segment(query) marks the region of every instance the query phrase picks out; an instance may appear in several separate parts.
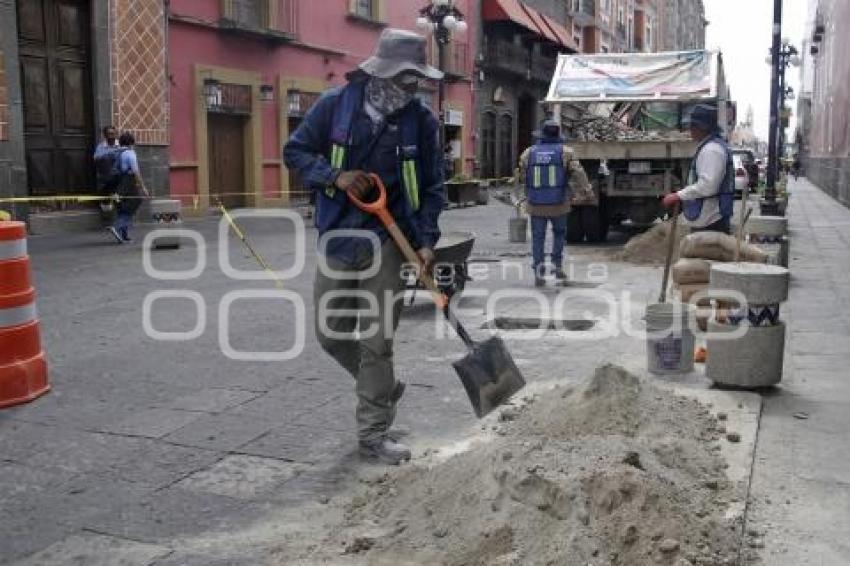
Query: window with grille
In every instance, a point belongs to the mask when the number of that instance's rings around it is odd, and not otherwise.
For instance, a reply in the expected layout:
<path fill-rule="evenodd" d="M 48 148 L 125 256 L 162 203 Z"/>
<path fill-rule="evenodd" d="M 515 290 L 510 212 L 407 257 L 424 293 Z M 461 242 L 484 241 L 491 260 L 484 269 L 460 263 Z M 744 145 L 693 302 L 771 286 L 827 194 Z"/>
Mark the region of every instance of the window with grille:
<path fill-rule="evenodd" d="M 225 16 L 240 26 L 253 29 L 262 29 L 268 27 L 269 4 L 269 0 L 225 0 Z"/>
<path fill-rule="evenodd" d="M 360 17 L 368 19 L 376 20 L 378 19 L 377 0 L 355 0 L 354 7 L 354 14 Z"/>

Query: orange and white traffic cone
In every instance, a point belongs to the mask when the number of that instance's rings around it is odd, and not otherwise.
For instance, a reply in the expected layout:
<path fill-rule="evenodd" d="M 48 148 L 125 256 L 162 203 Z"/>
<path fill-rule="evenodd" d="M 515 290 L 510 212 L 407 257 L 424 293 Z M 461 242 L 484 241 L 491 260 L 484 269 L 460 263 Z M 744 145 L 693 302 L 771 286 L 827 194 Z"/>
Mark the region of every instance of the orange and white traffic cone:
<path fill-rule="evenodd" d="M 35 291 L 31 285 L 30 264 L 27 252 L 25 223 L 0 220 L 0 408 L 29 402 L 49 391 L 46 357 L 41 347 L 40 328 L 35 305 Z"/>

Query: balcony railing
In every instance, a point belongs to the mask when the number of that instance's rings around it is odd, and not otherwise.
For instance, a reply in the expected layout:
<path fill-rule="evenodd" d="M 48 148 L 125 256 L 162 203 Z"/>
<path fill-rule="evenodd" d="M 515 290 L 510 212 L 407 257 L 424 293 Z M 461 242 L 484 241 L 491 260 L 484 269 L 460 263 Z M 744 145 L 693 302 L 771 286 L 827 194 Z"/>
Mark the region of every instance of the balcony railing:
<path fill-rule="evenodd" d="M 529 69 L 530 57 L 530 51 L 524 47 L 508 41 L 496 39 L 492 39 L 487 42 L 485 57 L 485 66 L 494 69 L 498 69 L 526 77 Z"/>
<path fill-rule="evenodd" d="M 532 56 L 531 65 L 531 75 L 533 80 L 537 80 L 548 83 L 551 79 L 554 73 L 557 62 L 556 58 L 539 55 Z"/>
<path fill-rule="evenodd" d="M 534 80 L 548 83 L 551 79 L 557 63 L 556 58 L 538 54 L 533 54 L 529 49 L 511 42 L 502 40 L 489 40 L 487 46 L 484 65 L 489 68 L 504 71 L 518 76 L 525 80 Z"/>
<path fill-rule="evenodd" d="M 596 17 L 596 0 L 569 0 L 569 7 L 570 15 L 573 19 L 575 23 L 582 26 L 590 24 L 594 22 Z"/>
<path fill-rule="evenodd" d="M 272 40 L 287 41 L 292 39 L 297 34 L 298 12 L 298 0 L 222 0 L 222 17 L 219 25 L 224 29 L 243 34 L 257 36 Z"/>

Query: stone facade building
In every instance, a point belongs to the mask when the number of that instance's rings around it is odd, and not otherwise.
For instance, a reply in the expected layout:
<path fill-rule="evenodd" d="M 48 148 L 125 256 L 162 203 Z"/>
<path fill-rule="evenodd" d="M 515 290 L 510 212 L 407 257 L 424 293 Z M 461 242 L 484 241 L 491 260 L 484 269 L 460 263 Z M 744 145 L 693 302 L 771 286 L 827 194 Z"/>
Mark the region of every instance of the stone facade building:
<path fill-rule="evenodd" d="M 0 183 L 0 196 L 47 196 L 95 193 L 92 153 L 102 127 L 108 124 L 135 134 L 143 172 L 149 188 L 160 194 L 167 190 L 167 161 L 169 137 L 168 79 L 166 69 L 166 33 L 165 4 L 159 0 L 0 0 Z M 81 208 L 74 205 L 60 206 L 53 203 L 29 206 L 33 223 L 41 218 L 46 221 L 85 217 L 79 210 L 56 214 L 56 209 Z M 18 207 L 17 216 L 27 213 L 22 207 Z"/>
<path fill-rule="evenodd" d="M 705 49 L 705 27 L 708 23 L 705 18 L 704 0 L 657 0 L 659 23 L 659 40 L 658 51 L 673 51 Z"/>
<path fill-rule="evenodd" d="M 280 149 L 324 90 L 346 83 L 345 75 L 372 54 L 382 29 L 392 27 L 415 31 L 418 13 L 425 3 L 418 0 L 344 0 L 335 2 L 300 0 L 171 0 L 169 8 L 169 57 L 171 106 L 172 110 L 170 172 L 171 195 L 182 200 L 185 212 L 202 214 L 219 202 L 232 207 L 248 206 L 275 207 L 308 200 L 309 195 L 297 175 L 284 166 Z M 469 29 L 454 34 L 446 52 L 446 138 L 452 148 L 452 174 L 472 173 L 475 157 L 472 64 L 477 19 L 473 0 L 455 0 L 454 5 L 463 13 Z M 418 96 L 436 112 L 438 105 L 437 84 L 425 81 Z M 437 66 L 437 51 L 431 36 L 431 63 Z"/>
<path fill-rule="evenodd" d="M 575 53 L 578 49 L 576 38 L 567 25 L 569 8 L 566 2 L 554 0 L 480 0 L 481 30 L 477 59 L 476 112 L 478 117 L 477 148 L 477 174 L 484 178 L 508 177 L 512 175 L 520 153 L 532 143 L 532 135 L 544 118 L 544 111 L 540 102 L 545 99 L 559 52 Z"/>
<path fill-rule="evenodd" d="M 807 55 L 804 59 L 804 82 L 800 116 L 800 138 L 804 171 L 811 180 L 846 205 L 850 207 L 850 128 L 846 119 L 850 111 L 850 68 L 845 57 L 850 47 L 850 36 L 844 33 L 845 25 L 850 25 L 850 3 L 843 0 L 821 0 L 815 4 L 809 18 L 811 25 L 807 32 Z"/>

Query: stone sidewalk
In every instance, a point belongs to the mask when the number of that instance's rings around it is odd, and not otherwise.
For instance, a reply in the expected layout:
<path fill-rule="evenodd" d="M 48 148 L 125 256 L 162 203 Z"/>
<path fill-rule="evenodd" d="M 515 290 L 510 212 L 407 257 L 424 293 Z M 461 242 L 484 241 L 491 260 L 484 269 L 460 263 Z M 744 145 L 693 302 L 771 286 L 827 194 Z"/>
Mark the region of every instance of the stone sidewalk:
<path fill-rule="evenodd" d="M 850 324 L 847 307 L 850 297 L 850 211 L 806 180 L 790 183 L 791 197 L 788 215 L 791 239 L 791 283 L 790 299 L 783 314 L 789 329 L 786 345 L 785 370 L 782 385 L 765 395 L 752 483 L 749 518 L 750 528 L 757 535 L 751 544 L 761 547 L 762 563 L 772 566 L 838 566 L 850 564 L 850 411 L 850 381 L 847 366 L 850 349 Z"/>

